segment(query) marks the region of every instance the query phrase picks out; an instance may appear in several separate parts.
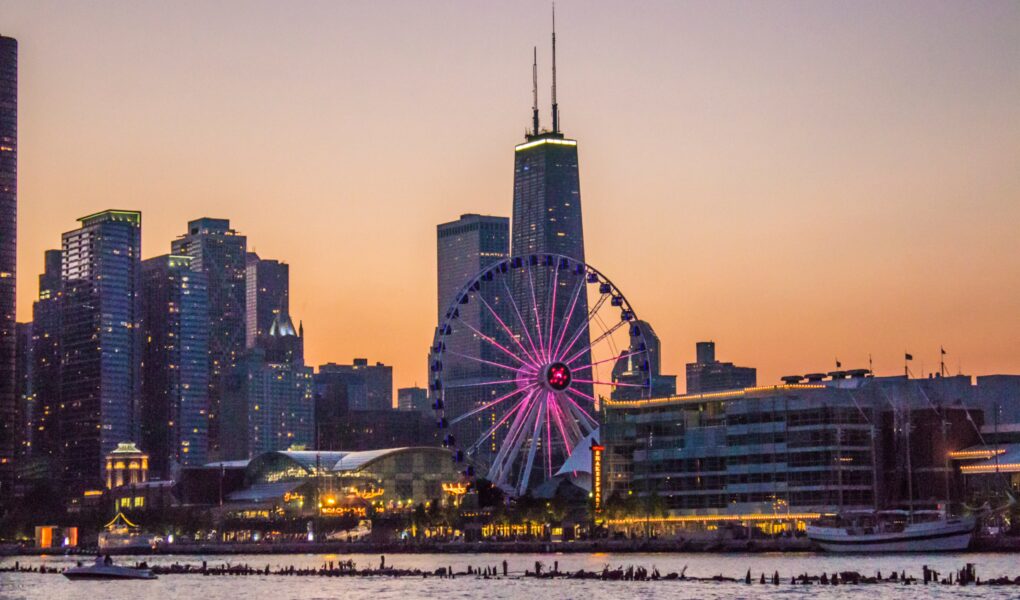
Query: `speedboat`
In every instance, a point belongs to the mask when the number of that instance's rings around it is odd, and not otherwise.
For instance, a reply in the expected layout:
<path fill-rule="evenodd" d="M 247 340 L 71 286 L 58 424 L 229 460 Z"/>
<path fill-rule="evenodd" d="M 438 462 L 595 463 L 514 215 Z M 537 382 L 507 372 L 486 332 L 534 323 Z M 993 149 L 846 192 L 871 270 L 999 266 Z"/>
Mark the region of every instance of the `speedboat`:
<path fill-rule="evenodd" d="M 151 569 L 127 567 L 104 564 L 98 561 L 97 563 L 89 566 L 78 566 L 67 569 L 63 572 L 64 576 L 71 580 L 88 579 L 100 579 L 104 580 L 119 579 L 123 580 L 132 579 L 141 579 L 146 580 L 157 579 L 157 576 L 152 573 Z"/>
<path fill-rule="evenodd" d="M 829 522 L 809 525 L 806 530 L 807 537 L 826 552 L 843 553 L 920 552 L 937 552 L 962 551 L 968 549 L 976 530 L 977 519 L 973 516 L 951 517 L 939 511 L 887 511 L 873 512 L 869 511 L 842 515 Z"/>

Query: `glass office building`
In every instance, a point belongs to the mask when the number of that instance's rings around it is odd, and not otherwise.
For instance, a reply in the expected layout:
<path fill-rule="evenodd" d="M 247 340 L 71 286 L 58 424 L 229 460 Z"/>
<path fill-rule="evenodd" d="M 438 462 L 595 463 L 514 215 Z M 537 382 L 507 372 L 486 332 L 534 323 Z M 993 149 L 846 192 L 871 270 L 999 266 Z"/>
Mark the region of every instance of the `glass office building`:
<path fill-rule="evenodd" d="M 59 431 L 64 487 L 69 493 L 101 482 L 103 457 L 124 441 L 137 441 L 140 433 L 141 351 L 141 212 L 108 210 L 78 219 L 82 227 L 62 235 L 62 267 L 63 292 L 61 334 L 61 389 Z"/>
<path fill-rule="evenodd" d="M 143 376 L 143 414 L 142 447 L 151 455 L 151 470 L 160 477 L 169 478 L 173 465 L 199 466 L 208 462 L 208 311 L 208 293 L 206 273 L 191 269 L 192 257 L 163 255 L 146 260 L 142 264 L 144 287 L 144 325 L 145 343 Z"/>

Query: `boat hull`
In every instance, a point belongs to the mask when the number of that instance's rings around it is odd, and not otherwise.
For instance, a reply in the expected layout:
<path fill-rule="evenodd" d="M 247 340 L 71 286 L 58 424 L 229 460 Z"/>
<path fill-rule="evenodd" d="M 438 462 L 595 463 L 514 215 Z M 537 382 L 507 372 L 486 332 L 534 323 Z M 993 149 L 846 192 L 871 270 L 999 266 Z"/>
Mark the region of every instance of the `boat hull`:
<path fill-rule="evenodd" d="M 826 552 L 844 553 L 937 552 L 962 551 L 968 549 L 973 538 L 975 530 L 975 523 L 973 519 L 960 519 L 953 522 L 926 523 L 908 526 L 904 531 L 896 532 L 851 535 L 843 528 L 809 527 L 807 533 L 808 538 Z"/>
<path fill-rule="evenodd" d="M 148 569 L 137 569 L 125 567 L 107 566 L 100 567 L 77 567 L 65 570 L 62 574 L 67 578 L 73 580 L 149 580 L 158 578 Z"/>

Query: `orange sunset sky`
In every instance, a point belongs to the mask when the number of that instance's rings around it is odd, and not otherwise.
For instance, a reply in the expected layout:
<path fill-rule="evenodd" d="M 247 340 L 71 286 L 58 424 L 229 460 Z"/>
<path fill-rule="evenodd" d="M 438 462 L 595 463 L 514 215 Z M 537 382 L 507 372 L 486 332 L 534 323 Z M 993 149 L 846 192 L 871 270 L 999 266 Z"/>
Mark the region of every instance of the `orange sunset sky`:
<path fill-rule="evenodd" d="M 879 375 L 902 372 L 904 350 L 914 353 L 913 372 L 937 370 L 940 344 L 946 346 L 949 369 L 976 375 L 1020 370 L 1020 2 L 580 2 L 557 2 L 559 93 L 563 130 L 579 144 L 587 260 L 614 280 L 662 338 L 664 372 L 681 374 L 698 340 L 714 339 L 721 359 L 759 368 L 759 382 L 772 383 L 785 374 L 830 369 L 837 356 L 845 367 L 867 367 L 869 352 Z M 260 255 L 291 264 L 291 313 L 305 323 L 308 363 L 345 362 L 356 356 L 395 365 L 396 385 L 424 384 L 426 355 L 436 315 L 435 226 L 468 211 L 510 216 L 514 149 L 530 120 L 532 45 L 538 45 L 543 119 L 549 116 L 549 2 L 51 2 L 2 0 L 0 32 L 20 41 L 18 318 L 29 321 L 44 249 L 54 247 L 79 216 L 110 207 L 143 211 L 143 257 L 165 253 L 190 218 L 227 217 Z"/>

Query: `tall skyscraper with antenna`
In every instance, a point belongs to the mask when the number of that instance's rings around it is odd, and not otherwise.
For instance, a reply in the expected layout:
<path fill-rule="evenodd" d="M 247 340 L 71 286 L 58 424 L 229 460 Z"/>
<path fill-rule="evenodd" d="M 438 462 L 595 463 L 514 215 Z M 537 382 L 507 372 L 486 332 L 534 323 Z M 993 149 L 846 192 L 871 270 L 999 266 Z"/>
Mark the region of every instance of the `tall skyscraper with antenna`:
<path fill-rule="evenodd" d="M 525 141 L 515 147 L 513 208 L 511 238 L 511 255 L 526 258 L 548 254 L 558 254 L 580 261 L 585 260 L 578 162 L 577 141 L 566 137 L 560 129 L 556 82 L 556 43 L 554 10 L 552 40 L 552 84 L 551 88 L 552 128 L 541 130 L 538 110 L 537 51 L 533 65 L 533 100 L 532 129 L 527 132 Z M 590 338 L 587 323 L 588 304 L 586 294 L 581 294 L 571 312 L 571 292 L 565 279 L 558 282 L 557 294 L 548 293 L 553 283 L 548 274 L 537 274 L 532 281 L 524 277 L 514 278 L 513 298 L 530 330 L 536 329 L 535 319 L 548 319 L 551 314 L 557 324 L 568 318 L 567 330 L 572 332 L 585 328 L 577 345 L 582 348 Z M 578 362 L 585 365 L 591 362 L 587 352 Z M 531 480 L 540 483 L 544 477 L 536 476 Z M 591 396 L 592 391 L 589 385 L 583 392 Z M 532 284 L 538 293 L 532 294 Z M 541 327 L 548 328 L 544 320 Z"/>
<path fill-rule="evenodd" d="M 552 130 L 540 130 L 537 87 L 537 51 L 533 69 L 533 105 L 532 128 L 526 135 L 525 142 L 515 146 L 515 158 L 511 253 L 516 256 L 547 253 L 561 254 L 581 261 L 585 260 L 578 165 L 577 141 L 566 137 L 560 130 L 556 82 L 556 41 L 554 16 L 552 40 Z"/>

